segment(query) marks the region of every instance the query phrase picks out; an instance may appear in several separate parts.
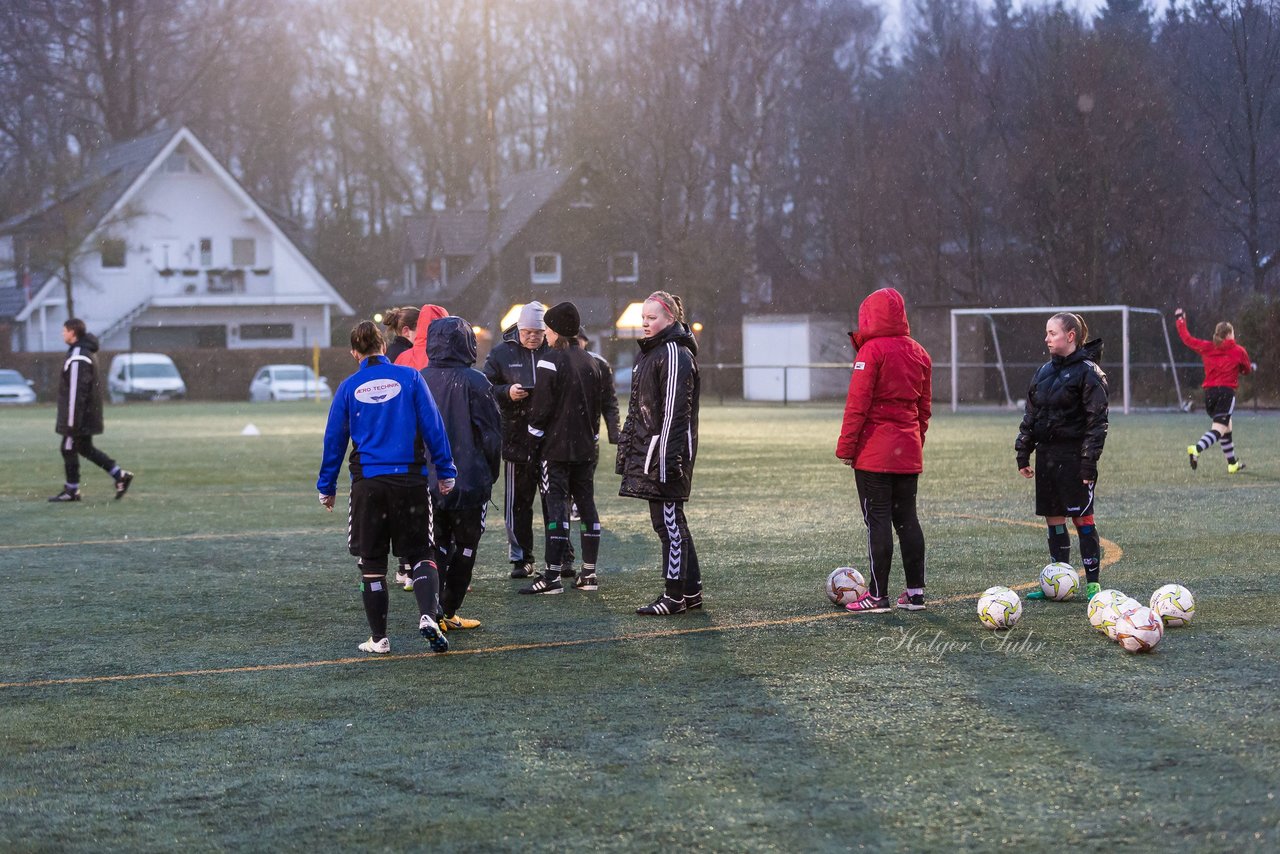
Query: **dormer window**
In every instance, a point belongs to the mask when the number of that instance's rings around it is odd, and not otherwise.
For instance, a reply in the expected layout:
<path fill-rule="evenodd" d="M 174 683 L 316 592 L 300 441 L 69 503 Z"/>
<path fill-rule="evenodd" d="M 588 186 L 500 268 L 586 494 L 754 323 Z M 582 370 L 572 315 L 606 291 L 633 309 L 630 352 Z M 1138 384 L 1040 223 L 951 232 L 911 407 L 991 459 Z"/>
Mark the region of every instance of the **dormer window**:
<path fill-rule="evenodd" d="M 638 252 L 615 252 L 609 258 L 609 275 L 611 282 L 632 283 L 639 281 L 638 264 Z"/>
<path fill-rule="evenodd" d="M 531 283 L 536 285 L 553 284 L 560 284 L 562 279 L 561 266 L 561 257 L 559 253 L 543 252 L 530 255 L 530 265 Z"/>

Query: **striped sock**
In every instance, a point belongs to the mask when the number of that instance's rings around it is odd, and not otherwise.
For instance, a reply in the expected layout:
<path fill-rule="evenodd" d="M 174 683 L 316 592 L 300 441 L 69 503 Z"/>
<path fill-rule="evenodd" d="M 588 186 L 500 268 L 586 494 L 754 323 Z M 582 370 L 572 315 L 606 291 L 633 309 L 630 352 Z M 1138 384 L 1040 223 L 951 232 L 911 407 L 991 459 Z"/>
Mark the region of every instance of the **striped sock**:
<path fill-rule="evenodd" d="M 1209 430 L 1199 440 L 1196 445 L 1197 451 L 1202 452 L 1217 442 L 1219 437 L 1217 431 Z"/>
<path fill-rule="evenodd" d="M 1234 447 L 1231 432 L 1227 432 L 1221 436 L 1221 448 L 1229 464 L 1233 464 L 1237 462 L 1234 452 Z"/>

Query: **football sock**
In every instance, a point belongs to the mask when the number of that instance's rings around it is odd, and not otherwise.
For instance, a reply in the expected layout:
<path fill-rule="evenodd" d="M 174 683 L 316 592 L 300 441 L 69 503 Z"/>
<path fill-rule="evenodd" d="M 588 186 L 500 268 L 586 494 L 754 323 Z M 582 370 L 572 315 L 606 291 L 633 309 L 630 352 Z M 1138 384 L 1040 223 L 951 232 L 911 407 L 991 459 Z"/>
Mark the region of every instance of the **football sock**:
<path fill-rule="evenodd" d="M 909 587 L 905 589 L 909 596 L 923 595 L 925 589 L 921 588 L 915 588 Z"/>
<path fill-rule="evenodd" d="M 1219 440 L 1219 435 L 1216 431 L 1210 430 L 1204 434 L 1196 444 L 1197 451 L 1202 452 Z"/>
<path fill-rule="evenodd" d="M 1066 525 L 1048 525 L 1048 546 L 1052 562 L 1070 563 L 1071 553 L 1071 544 Z"/>
<path fill-rule="evenodd" d="M 471 581 L 476 557 L 475 546 L 455 545 L 442 580 L 440 596 L 442 611 L 452 616 L 461 605 Z"/>
<path fill-rule="evenodd" d="M 596 574 L 596 564 L 592 563 L 583 563 L 582 574 L 588 576 Z"/>
<path fill-rule="evenodd" d="M 1221 436 L 1221 447 L 1228 463 L 1232 464 L 1237 462 L 1234 452 L 1234 447 L 1231 432 L 1227 432 Z"/>
<path fill-rule="evenodd" d="M 80 484 L 78 483 L 66 483 L 64 484 L 67 490 L 71 492 L 79 491 Z"/>
<path fill-rule="evenodd" d="M 109 469 L 109 474 L 114 478 L 119 478 L 121 472 L 121 468 L 117 465 Z"/>
<path fill-rule="evenodd" d="M 1098 582 L 1100 569 L 1100 539 L 1095 525 L 1087 523 L 1077 526 L 1082 561 L 1086 574 L 1086 582 Z"/>
<path fill-rule="evenodd" d="M 581 532 L 582 558 L 584 564 L 595 565 L 598 559 L 599 548 L 601 535 L 601 527 L 598 521 L 589 526 L 584 521 Z"/>
<path fill-rule="evenodd" d="M 366 576 L 361 578 L 361 590 L 363 603 L 373 640 L 377 641 L 384 639 L 387 635 L 387 619 L 389 596 L 386 583 L 385 575 L 381 576 Z"/>
<path fill-rule="evenodd" d="M 414 585 L 413 592 L 419 608 L 420 615 L 428 615 L 436 618 L 440 617 L 439 600 L 439 576 L 436 565 L 431 560 L 423 560 L 413 565 L 412 574 Z"/>

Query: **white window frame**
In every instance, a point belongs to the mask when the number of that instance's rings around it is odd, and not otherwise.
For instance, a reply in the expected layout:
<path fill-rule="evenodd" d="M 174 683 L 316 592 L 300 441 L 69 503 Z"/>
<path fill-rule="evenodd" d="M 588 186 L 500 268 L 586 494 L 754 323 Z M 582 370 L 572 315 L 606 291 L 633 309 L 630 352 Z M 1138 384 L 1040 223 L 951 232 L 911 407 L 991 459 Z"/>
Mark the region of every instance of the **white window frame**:
<path fill-rule="evenodd" d="M 110 237 L 103 237 L 99 239 L 99 252 L 100 268 L 104 270 L 123 270 L 127 268 L 128 262 L 128 245 L 126 240 L 122 238 Z M 120 244 L 122 247 L 122 263 L 118 265 L 107 265 L 106 258 L 105 246 L 108 242 Z"/>
<path fill-rule="evenodd" d="M 257 267 L 257 242 L 255 237 L 233 237 L 231 240 L 231 267 L 239 267 L 252 268 Z M 242 243 L 247 242 L 251 250 L 252 259 L 247 263 L 238 263 L 236 260 L 236 251 L 237 243 Z"/>
<path fill-rule="evenodd" d="M 538 252 L 530 254 L 530 280 L 532 284 L 537 285 L 551 284 L 556 285 L 562 283 L 562 259 L 560 253 L 552 252 Z M 555 258 L 555 273 L 537 273 L 537 262 L 538 258 Z"/>
<path fill-rule="evenodd" d="M 638 252 L 629 251 L 613 252 L 609 257 L 609 276 L 611 281 L 621 283 L 634 283 L 639 281 L 639 257 Z M 631 261 L 631 275 L 627 276 L 617 275 L 615 271 L 615 260 L 622 257 L 628 257 Z"/>

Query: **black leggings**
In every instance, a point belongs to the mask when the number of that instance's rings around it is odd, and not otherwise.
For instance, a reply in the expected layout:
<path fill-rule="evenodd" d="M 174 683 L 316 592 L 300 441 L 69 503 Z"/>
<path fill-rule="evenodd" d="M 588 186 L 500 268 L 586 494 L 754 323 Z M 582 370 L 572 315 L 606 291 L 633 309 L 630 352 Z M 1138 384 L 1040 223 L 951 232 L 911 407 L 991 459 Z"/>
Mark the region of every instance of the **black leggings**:
<path fill-rule="evenodd" d="M 659 535 L 664 550 L 664 574 L 666 594 L 675 598 L 696 594 L 701 590 L 700 570 L 696 551 L 683 509 L 683 502 L 669 502 L 649 500 L 652 527 Z"/>
<path fill-rule="evenodd" d="M 893 530 L 897 531 L 902 553 L 907 588 L 925 588 L 925 541 L 916 513 L 917 474 L 889 474 L 855 470 L 855 478 L 864 520 L 868 530 L 868 558 L 870 565 L 869 592 L 876 597 L 888 597 L 888 578 L 893 556 Z"/>
<path fill-rule="evenodd" d="M 464 599 L 472 578 L 478 544 L 485 530 L 487 505 L 464 509 L 433 509 L 434 538 L 441 585 L 440 603 L 442 613 L 447 616 L 454 616 Z"/>
<path fill-rule="evenodd" d="M 66 483 L 71 484 L 78 484 L 80 476 L 80 455 L 84 457 L 109 473 L 114 469 L 116 464 L 114 460 L 95 447 L 91 436 L 64 436 L 61 445 L 61 452 L 64 460 Z"/>

